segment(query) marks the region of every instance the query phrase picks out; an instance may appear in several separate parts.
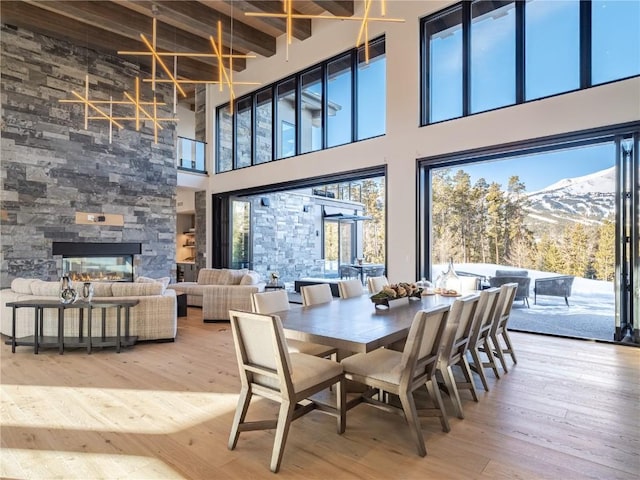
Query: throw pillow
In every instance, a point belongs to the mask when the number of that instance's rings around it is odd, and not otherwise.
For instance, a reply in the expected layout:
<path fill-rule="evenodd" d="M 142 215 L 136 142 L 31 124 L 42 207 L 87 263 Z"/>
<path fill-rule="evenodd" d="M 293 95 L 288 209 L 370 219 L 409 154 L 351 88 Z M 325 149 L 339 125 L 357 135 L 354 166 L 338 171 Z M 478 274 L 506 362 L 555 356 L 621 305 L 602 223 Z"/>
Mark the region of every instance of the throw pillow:
<path fill-rule="evenodd" d="M 170 277 L 163 277 L 156 279 L 155 279 L 148 277 L 142 276 L 140 276 L 136 278 L 135 283 L 161 283 L 163 286 L 163 293 L 165 289 L 166 289 L 170 282 Z"/>
<path fill-rule="evenodd" d="M 225 269 L 221 284 L 226 285 L 239 285 L 244 275 L 248 273 L 248 269 Z"/>
<path fill-rule="evenodd" d="M 260 275 L 256 272 L 247 272 L 242 278 L 240 282 L 240 285 L 254 285 L 259 283 L 260 281 Z"/>

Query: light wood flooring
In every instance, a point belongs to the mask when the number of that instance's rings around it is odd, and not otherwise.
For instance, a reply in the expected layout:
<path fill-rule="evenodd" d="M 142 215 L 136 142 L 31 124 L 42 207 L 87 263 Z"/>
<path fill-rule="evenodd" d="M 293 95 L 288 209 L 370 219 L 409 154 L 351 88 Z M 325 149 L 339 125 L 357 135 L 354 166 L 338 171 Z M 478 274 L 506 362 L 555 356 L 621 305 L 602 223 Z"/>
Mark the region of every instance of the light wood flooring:
<path fill-rule="evenodd" d="M 60 356 L 53 348 L 34 355 L 32 349 L 20 346 L 13 355 L 8 345 L 1 344 L 1 426 L 0 475 L 4 478 L 248 479 L 277 478 L 268 470 L 274 432 L 248 432 L 241 434 L 236 451 L 227 450 L 227 439 L 240 385 L 228 323 L 203 324 L 199 309 L 189 309 L 189 317 L 179 319 L 179 330 L 176 342 L 138 344 L 117 355 L 113 349 L 98 350 L 88 356 L 84 350 L 71 350 Z M 466 419 L 451 418 L 452 432 L 442 433 L 438 418 L 422 419 L 428 456 L 419 457 L 402 418 L 361 404 L 348 412 L 346 434 L 336 435 L 334 418 L 315 411 L 292 423 L 279 478 L 330 479 L 585 479 L 637 479 L 640 471 L 640 349 L 604 344 L 515 333 L 511 334 L 520 362 L 498 381 L 489 373 L 491 392 L 480 394 L 480 403 L 474 403 L 466 392 L 462 393 Z M 277 414 L 276 405 L 260 399 L 249 410 L 250 418 Z"/>

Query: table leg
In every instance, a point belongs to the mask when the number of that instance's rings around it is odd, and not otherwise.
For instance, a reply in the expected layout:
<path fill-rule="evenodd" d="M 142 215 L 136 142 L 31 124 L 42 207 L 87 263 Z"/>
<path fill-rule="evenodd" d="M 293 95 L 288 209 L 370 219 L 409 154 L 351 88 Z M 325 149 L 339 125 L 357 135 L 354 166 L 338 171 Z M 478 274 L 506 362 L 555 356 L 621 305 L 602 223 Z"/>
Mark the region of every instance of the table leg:
<path fill-rule="evenodd" d="M 80 308 L 79 311 L 79 324 L 78 328 L 79 334 L 78 339 L 80 343 L 83 339 L 84 335 L 83 336 L 84 324 L 84 308 Z"/>
<path fill-rule="evenodd" d="M 121 313 L 122 307 L 118 305 L 117 310 L 117 315 L 116 322 L 117 320 L 116 331 L 116 349 L 117 353 L 120 353 L 121 345 Z"/>
<path fill-rule="evenodd" d="M 17 308 L 13 305 L 12 312 L 12 353 L 15 353 L 16 343 L 15 331 L 16 325 L 16 312 Z"/>
<path fill-rule="evenodd" d="M 62 355 L 64 351 L 64 314 L 65 308 L 58 308 L 58 334 L 59 350 L 59 354 Z"/>
<path fill-rule="evenodd" d="M 42 308 L 36 307 L 34 311 L 34 354 L 38 354 L 38 348 L 39 334 L 38 327 L 40 323 L 40 331 L 42 331 L 42 318 L 41 320 L 42 312 Z"/>
<path fill-rule="evenodd" d="M 91 341 L 92 343 L 92 307 L 90 304 L 88 307 L 88 317 L 87 322 L 88 320 L 87 327 L 88 334 L 87 341 L 87 353 L 91 355 L 92 346 Z"/>
<path fill-rule="evenodd" d="M 103 308 L 102 310 L 102 314 L 101 318 L 102 322 L 102 341 L 104 342 L 106 339 L 106 309 Z"/>

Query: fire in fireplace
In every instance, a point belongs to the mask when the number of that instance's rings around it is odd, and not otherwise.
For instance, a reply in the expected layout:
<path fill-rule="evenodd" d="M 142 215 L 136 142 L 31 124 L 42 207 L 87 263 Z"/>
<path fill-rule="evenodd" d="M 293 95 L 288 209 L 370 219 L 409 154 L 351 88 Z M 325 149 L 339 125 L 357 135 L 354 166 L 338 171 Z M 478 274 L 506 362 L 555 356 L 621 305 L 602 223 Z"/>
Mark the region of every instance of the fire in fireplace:
<path fill-rule="evenodd" d="M 69 276 L 71 280 L 84 282 L 93 281 L 111 281 L 132 282 L 134 278 L 134 254 L 141 254 L 141 244 L 137 243 L 89 243 L 53 242 L 53 255 L 62 255 L 62 275 Z"/>

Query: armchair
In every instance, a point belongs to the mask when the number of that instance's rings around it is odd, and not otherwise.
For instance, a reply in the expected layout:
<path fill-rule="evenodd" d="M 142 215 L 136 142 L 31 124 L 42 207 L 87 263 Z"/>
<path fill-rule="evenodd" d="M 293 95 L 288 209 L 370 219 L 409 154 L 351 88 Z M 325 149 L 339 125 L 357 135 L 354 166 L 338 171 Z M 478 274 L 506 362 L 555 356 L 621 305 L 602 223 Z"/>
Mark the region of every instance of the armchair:
<path fill-rule="evenodd" d="M 575 277 L 570 275 L 561 275 L 563 276 L 558 276 L 543 278 L 539 278 L 535 280 L 534 291 L 534 304 L 537 304 L 537 295 L 542 295 L 564 297 L 566 305 L 569 306 L 568 299 L 571 295 L 573 281 Z"/>
<path fill-rule="evenodd" d="M 526 270 L 496 270 L 496 276 L 490 279 L 490 287 L 500 287 L 505 284 L 510 283 L 518 283 L 516 294 L 515 300 L 522 300 L 525 305 L 529 308 L 529 301 L 528 299 L 531 279 Z"/>

